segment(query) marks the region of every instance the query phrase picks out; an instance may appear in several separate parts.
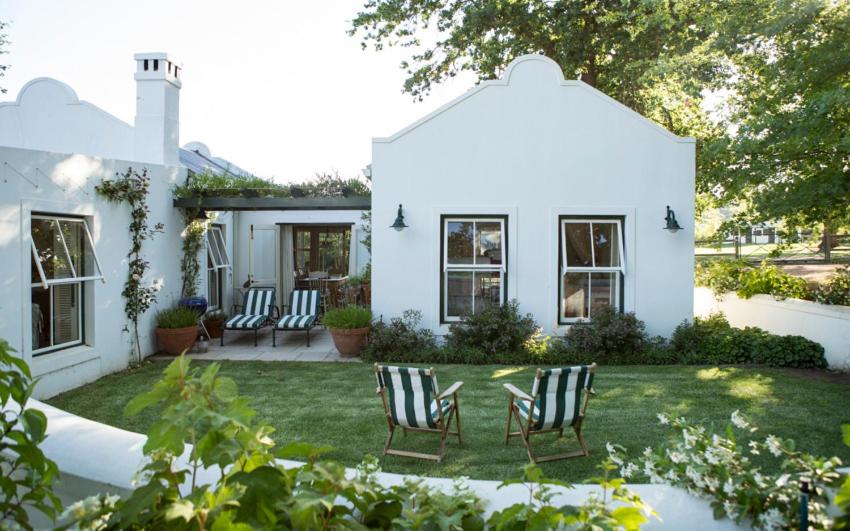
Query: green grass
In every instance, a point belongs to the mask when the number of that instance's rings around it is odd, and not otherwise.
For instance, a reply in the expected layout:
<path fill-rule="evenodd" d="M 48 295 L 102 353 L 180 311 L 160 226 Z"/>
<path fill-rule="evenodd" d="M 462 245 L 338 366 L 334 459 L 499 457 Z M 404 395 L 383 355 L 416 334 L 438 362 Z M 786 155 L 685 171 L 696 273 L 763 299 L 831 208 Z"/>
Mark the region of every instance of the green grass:
<path fill-rule="evenodd" d="M 573 482 L 583 482 L 596 475 L 596 466 L 605 456 L 605 442 L 620 443 L 635 457 L 646 447 L 660 444 L 670 433 L 657 423 L 656 413 L 670 412 L 725 429 L 731 412 L 738 408 L 759 426 L 761 437 L 771 433 L 796 440 L 800 449 L 823 455 L 837 455 L 847 462 L 850 452 L 841 442 L 840 424 L 850 422 L 850 384 L 823 380 L 818 374 L 759 368 L 659 367 L 616 367 L 600 367 L 595 383 L 597 394 L 591 401 L 583 430 L 592 456 L 542 464 L 548 475 Z M 370 365 L 353 363 L 257 362 L 223 362 L 221 373 L 236 380 L 241 393 L 249 397 L 261 421 L 276 427 L 275 438 L 280 443 L 296 440 L 335 447 L 328 457 L 355 466 L 367 454 L 380 455 L 387 431 L 380 400 L 375 394 L 375 381 Z M 515 476 L 528 458 L 520 440 L 514 438 L 507 447 L 503 442 L 508 398 L 501 383 L 510 382 L 530 392 L 534 369 L 526 367 L 448 365 L 436 367 L 442 389 L 459 379 L 466 382 L 460 394 L 464 447 L 451 440 L 442 464 L 391 456 L 382 460 L 384 471 L 435 476 L 464 475 L 480 479 L 502 479 Z M 139 369 L 115 374 L 47 401 L 51 404 L 81 416 L 129 430 L 144 433 L 157 414 L 149 410 L 134 418 L 126 418 L 121 411 L 132 397 L 150 388 L 166 365 L 154 362 Z M 426 434 L 395 435 L 399 448 L 434 453 L 438 436 Z M 540 455 L 576 447 L 573 437 L 557 441 L 554 434 L 538 436 Z M 779 465 L 764 456 L 768 469 Z"/>

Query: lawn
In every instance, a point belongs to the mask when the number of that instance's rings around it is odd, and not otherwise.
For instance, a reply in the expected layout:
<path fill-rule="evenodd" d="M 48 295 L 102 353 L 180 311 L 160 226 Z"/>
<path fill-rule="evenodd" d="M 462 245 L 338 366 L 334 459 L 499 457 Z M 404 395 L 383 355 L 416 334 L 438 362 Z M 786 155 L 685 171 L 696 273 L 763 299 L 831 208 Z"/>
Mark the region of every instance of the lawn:
<path fill-rule="evenodd" d="M 840 424 L 850 422 L 850 385 L 824 378 L 825 373 L 758 368 L 662 367 L 600 367 L 594 386 L 597 394 L 591 401 L 583 430 L 592 456 L 542 464 L 548 475 L 573 482 L 582 482 L 594 477 L 608 441 L 624 445 L 632 455 L 638 455 L 645 447 L 660 444 L 669 434 L 655 419 L 658 412 L 670 412 L 724 428 L 732 411 L 738 408 L 761 427 L 761 433 L 796 439 L 799 448 L 818 454 L 840 456 L 845 462 L 850 461 L 850 450 L 841 444 Z M 379 455 L 387 432 L 380 399 L 375 396 L 375 382 L 370 365 L 351 363 L 263 362 L 222 362 L 222 374 L 233 378 L 258 412 L 260 420 L 276 427 L 274 436 L 279 443 L 295 440 L 335 447 L 328 457 L 355 466 L 366 454 Z M 464 475 L 480 479 L 501 479 L 515 476 L 528 458 L 520 440 L 514 438 L 507 447 L 503 441 L 508 397 L 501 385 L 508 381 L 530 392 L 534 369 L 526 367 L 449 365 L 436 367 L 442 389 L 459 379 L 466 382 L 460 394 L 464 447 L 451 440 L 442 464 L 390 456 L 381 461 L 385 471 L 435 476 Z M 150 410 L 135 418 L 127 418 L 121 413 L 128 400 L 152 386 L 166 365 L 160 362 L 109 376 L 49 400 L 50 404 L 87 418 L 137 432 L 145 432 L 157 414 Z M 439 440 L 429 434 L 396 435 L 399 448 L 433 453 Z M 573 437 L 557 441 L 555 434 L 539 435 L 540 454 L 576 447 Z M 772 460 L 765 460 L 765 467 L 777 466 Z"/>

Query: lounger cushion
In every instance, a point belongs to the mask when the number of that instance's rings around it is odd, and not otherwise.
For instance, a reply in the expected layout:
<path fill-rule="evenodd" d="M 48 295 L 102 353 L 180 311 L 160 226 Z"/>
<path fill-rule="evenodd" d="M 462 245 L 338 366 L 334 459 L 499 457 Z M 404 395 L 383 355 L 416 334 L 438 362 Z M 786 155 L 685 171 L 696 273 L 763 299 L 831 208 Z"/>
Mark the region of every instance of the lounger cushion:
<path fill-rule="evenodd" d="M 276 323 L 276 329 L 295 330 L 305 330 L 314 326 L 316 319 L 316 315 L 285 315 Z"/>
<path fill-rule="evenodd" d="M 257 329 L 264 325 L 267 319 L 267 315 L 256 315 L 236 314 L 225 323 L 225 329 L 251 329 L 249 330 Z"/>

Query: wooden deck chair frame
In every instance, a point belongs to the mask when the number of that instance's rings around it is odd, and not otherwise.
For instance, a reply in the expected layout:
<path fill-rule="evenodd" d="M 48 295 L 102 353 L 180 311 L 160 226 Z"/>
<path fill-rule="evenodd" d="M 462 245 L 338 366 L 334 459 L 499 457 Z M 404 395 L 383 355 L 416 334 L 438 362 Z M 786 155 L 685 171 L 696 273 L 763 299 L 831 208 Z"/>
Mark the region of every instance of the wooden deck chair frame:
<path fill-rule="evenodd" d="M 461 422 L 459 410 L 458 390 L 464 385 L 462 381 L 455 382 L 447 389 L 435 397 L 437 404 L 437 417 L 434 428 L 413 427 L 405 426 L 394 421 L 389 401 L 387 387 L 381 384 L 381 378 L 383 367 L 420 370 L 416 368 L 384 366 L 375 363 L 373 367 L 378 383 L 376 394 L 381 396 L 388 428 L 388 434 L 383 451 L 384 456 L 391 455 L 415 458 L 440 462 L 445 453 L 446 445 L 449 435 L 457 436 L 458 444 L 462 446 Z M 428 454 L 417 452 L 398 450 L 390 448 L 396 428 L 401 428 L 405 436 L 409 432 L 439 433 L 440 439 L 438 450 L 436 454 Z M 435 373 L 433 367 L 425 370 L 424 374 L 431 378 L 436 387 Z M 451 397 L 449 409 L 445 412 L 439 404 Z M 456 430 L 451 432 L 451 422 L 454 417 L 456 424 Z"/>
<path fill-rule="evenodd" d="M 563 437 L 564 428 L 570 426 L 564 423 L 557 427 L 546 429 L 534 429 L 534 417 L 533 412 L 540 395 L 533 396 L 522 391 L 510 383 L 503 384 L 509 395 L 507 418 L 507 425 L 505 435 L 505 444 L 508 445 L 511 437 L 520 437 L 532 462 L 537 463 L 565 459 L 575 457 L 585 457 L 589 455 L 586 444 L 581 432 L 582 425 L 590 396 L 595 394 L 592 389 L 592 381 L 596 371 L 596 363 L 590 365 L 571 367 L 567 369 L 574 369 L 586 367 L 588 372 L 583 390 L 579 414 L 571 424 L 581 449 L 576 451 L 545 456 L 536 456 L 531 446 L 531 436 L 546 433 L 559 432 L 559 438 Z M 519 401 L 528 402 L 528 417 L 524 420 L 520 414 Z M 535 383 L 544 376 L 546 371 L 538 368 L 535 375 Z M 516 423 L 520 430 L 511 432 L 512 418 Z M 539 388 L 535 384 L 534 389 Z"/>

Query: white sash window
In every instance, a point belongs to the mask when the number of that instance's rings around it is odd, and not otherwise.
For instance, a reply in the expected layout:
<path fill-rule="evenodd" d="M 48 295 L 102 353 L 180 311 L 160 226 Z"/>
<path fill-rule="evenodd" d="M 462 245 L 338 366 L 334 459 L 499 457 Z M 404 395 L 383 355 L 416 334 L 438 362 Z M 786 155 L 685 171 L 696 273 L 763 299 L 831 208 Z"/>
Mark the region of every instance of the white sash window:
<path fill-rule="evenodd" d="M 89 227 L 84 219 L 49 215 L 33 215 L 31 219 L 31 245 L 32 257 L 31 280 L 32 344 L 33 354 L 39 354 L 83 343 L 83 312 L 86 282 L 104 278 Z"/>
<path fill-rule="evenodd" d="M 223 287 L 224 283 L 225 269 L 230 268 L 231 264 L 227 251 L 221 226 L 217 225 L 211 225 L 207 231 L 206 244 L 207 242 L 207 291 L 208 307 L 210 310 L 222 308 L 223 303 Z"/>
<path fill-rule="evenodd" d="M 442 274 L 441 278 L 442 314 L 442 321 L 447 322 L 458 321 L 465 315 L 479 313 L 487 304 L 503 304 L 505 296 L 505 281 L 507 269 L 505 224 L 507 218 L 503 216 L 496 217 L 480 216 L 473 217 L 459 216 L 443 216 L 442 221 Z"/>
<path fill-rule="evenodd" d="M 602 305 L 609 305 L 621 310 L 621 302 L 622 286 L 625 273 L 625 266 L 621 219 L 588 218 L 560 218 L 560 277 L 559 288 L 560 298 L 559 323 L 571 323 L 589 321 L 593 318 L 594 309 Z"/>

